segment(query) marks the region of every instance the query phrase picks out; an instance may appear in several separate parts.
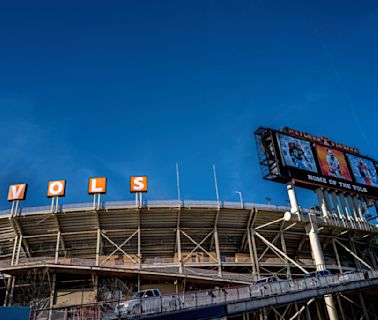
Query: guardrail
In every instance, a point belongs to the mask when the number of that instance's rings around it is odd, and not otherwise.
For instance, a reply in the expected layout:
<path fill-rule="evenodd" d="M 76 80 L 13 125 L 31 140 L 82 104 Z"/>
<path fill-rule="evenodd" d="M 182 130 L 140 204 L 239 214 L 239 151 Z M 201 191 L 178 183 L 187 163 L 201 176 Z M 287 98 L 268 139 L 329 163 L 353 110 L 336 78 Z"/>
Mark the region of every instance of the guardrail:
<path fill-rule="evenodd" d="M 117 264 L 117 262 L 108 260 L 102 262 L 97 266 L 96 265 L 96 259 L 70 258 L 60 258 L 56 259 L 51 257 L 36 257 L 34 258 L 20 258 L 17 264 L 18 265 L 12 264 L 12 260 L 0 260 L 0 271 L 10 267 L 30 266 L 47 265 L 45 264 L 54 265 L 66 265 L 79 267 L 109 267 L 126 270 L 136 270 L 168 274 L 187 275 L 197 276 L 210 278 L 223 281 L 226 280 L 247 283 L 252 283 L 255 279 L 252 275 L 242 274 L 222 271 L 222 276 L 220 276 L 216 270 L 212 270 L 193 267 L 184 267 L 182 273 L 179 272 L 179 266 L 164 266 L 163 262 L 160 266 L 140 265 L 136 263 L 129 263 Z"/>
<path fill-rule="evenodd" d="M 316 297 L 317 290 L 324 289 L 331 289 L 336 286 L 369 280 L 374 280 L 378 279 L 378 271 L 368 271 L 325 276 L 314 278 L 308 278 L 290 281 L 279 281 L 271 283 L 265 283 L 229 288 L 225 288 L 213 290 L 204 290 L 164 296 L 134 299 L 123 301 L 98 303 L 91 305 L 84 305 L 50 309 L 32 310 L 31 319 L 34 320 L 45 318 L 50 312 L 54 320 L 66 319 L 119 319 L 148 316 L 167 313 L 188 311 L 202 308 L 257 299 L 260 299 L 312 290 Z"/>
<path fill-rule="evenodd" d="M 281 205 L 264 204 L 251 202 L 205 200 L 142 200 L 141 202 L 137 202 L 134 200 L 117 200 L 115 201 L 105 201 L 100 204 L 100 209 L 131 208 L 140 207 L 138 208 L 149 207 L 178 207 L 185 208 L 196 207 L 219 208 L 249 209 L 253 208 L 276 211 L 290 211 L 290 207 Z M 93 202 L 86 202 L 82 203 L 59 204 L 59 211 L 89 210 L 96 210 L 97 208 Z M 18 208 L 19 214 L 26 213 L 33 213 L 51 211 L 51 205 L 47 205 L 45 206 Z M 311 213 L 315 215 L 322 216 L 322 213 L 318 210 L 304 208 L 300 208 L 303 213 Z M 10 209 L 0 211 L 0 215 L 10 213 Z M 333 217 L 338 218 L 335 213 L 331 213 L 331 218 Z"/>
<path fill-rule="evenodd" d="M 140 203 L 138 203 L 134 200 L 122 200 L 118 201 L 106 201 L 101 203 L 100 209 L 108 209 L 144 207 L 177 207 L 186 208 L 197 207 L 216 208 L 245 209 L 249 209 L 254 208 L 275 211 L 287 211 L 291 209 L 287 206 L 279 206 L 267 204 L 262 204 L 250 202 L 242 202 L 224 201 L 202 200 L 144 200 Z M 78 210 L 95 210 L 96 208 L 92 202 L 85 202 L 83 203 L 61 204 L 59 206 L 59 211 L 66 212 Z M 44 206 L 18 208 L 18 214 L 45 213 L 51 211 L 51 206 L 48 205 Z M 0 211 L 0 215 L 10 214 L 10 209 Z"/>

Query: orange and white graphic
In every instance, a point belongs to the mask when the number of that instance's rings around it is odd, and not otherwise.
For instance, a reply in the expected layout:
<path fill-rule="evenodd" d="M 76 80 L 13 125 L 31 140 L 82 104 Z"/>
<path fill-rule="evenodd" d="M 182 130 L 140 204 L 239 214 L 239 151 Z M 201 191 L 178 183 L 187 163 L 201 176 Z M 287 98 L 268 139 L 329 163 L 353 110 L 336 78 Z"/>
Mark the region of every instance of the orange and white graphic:
<path fill-rule="evenodd" d="M 8 196 L 8 201 L 23 200 L 25 199 L 26 195 L 27 184 L 12 184 L 14 185 L 10 185 Z"/>
<path fill-rule="evenodd" d="M 147 192 L 147 176 L 132 176 L 130 179 L 130 192 L 134 193 L 137 192 Z"/>
<path fill-rule="evenodd" d="M 96 178 L 89 178 L 88 191 L 89 194 L 95 194 L 106 193 L 106 187 L 107 181 L 106 177 L 98 177 Z"/>
<path fill-rule="evenodd" d="M 65 191 L 66 181 L 64 180 L 53 180 L 48 182 L 48 186 L 47 197 L 58 197 L 63 196 L 65 195 Z"/>

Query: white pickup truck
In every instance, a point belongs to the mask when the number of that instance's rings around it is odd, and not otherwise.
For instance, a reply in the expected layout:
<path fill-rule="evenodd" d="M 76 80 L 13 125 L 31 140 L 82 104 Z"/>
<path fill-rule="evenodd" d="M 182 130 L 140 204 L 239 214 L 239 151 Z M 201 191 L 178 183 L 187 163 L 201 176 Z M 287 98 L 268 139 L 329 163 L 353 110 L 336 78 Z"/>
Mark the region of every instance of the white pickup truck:
<path fill-rule="evenodd" d="M 140 291 L 136 292 L 132 295 L 132 299 L 118 304 L 115 311 L 117 317 L 137 316 L 144 314 L 150 314 L 162 312 L 167 311 L 173 311 L 185 308 L 186 304 L 181 301 L 179 297 L 174 295 L 170 296 L 162 296 L 159 289 L 147 289 Z"/>

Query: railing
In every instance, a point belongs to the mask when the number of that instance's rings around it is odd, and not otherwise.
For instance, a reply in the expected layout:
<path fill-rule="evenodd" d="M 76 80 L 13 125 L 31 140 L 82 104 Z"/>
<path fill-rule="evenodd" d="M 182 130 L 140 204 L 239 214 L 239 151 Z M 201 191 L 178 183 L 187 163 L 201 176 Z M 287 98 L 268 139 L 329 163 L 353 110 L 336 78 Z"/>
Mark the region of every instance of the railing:
<path fill-rule="evenodd" d="M 182 201 L 174 200 L 144 200 L 138 204 L 141 207 L 180 207 L 185 208 L 198 207 L 215 208 L 246 209 L 254 208 L 273 211 L 287 211 L 291 209 L 286 206 L 280 206 L 247 202 L 218 201 L 208 200 L 180 200 Z M 102 202 L 100 208 L 106 209 L 125 208 L 133 208 L 137 206 L 137 202 L 134 200 L 123 200 L 119 201 L 108 201 Z M 89 210 L 95 209 L 93 202 L 86 202 L 84 203 L 62 204 L 59 205 L 59 210 L 62 211 Z M 36 213 L 40 212 L 43 213 L 52 211 L 50 204 L 45 206 L 19 208 L 19 214 L 28 213 Z M 10 214 L 10 209 L 0 211 L 0 215 Z"/>
<path fill-rule="evenodd" d="M 249 202 L 242 202 L 202 200 L 144 200 L 139 203 L 134 200 L 125 200 L 123 201 L 105 201 L 100 204 L 100 209 L 112 210 L 113 209 L 122 209 L 163 207 L 178 208 L 209 208 L 217 210 L 218 208 L 229 209 L 250 210 L 254 208 L 261 210 L 282 212 L 290 211 L 290 207 L 286 206 L 279 206 L 267 204 L 261 204 Z M 378 229 L 378 225 L 368 221 L 362 220 L 355 220 L 351 217 L 340 219 L 337 215 L 333 214 L 324 218 L 320 212 L 312 209 L 301 208 L 301 212 L 308 215 L 311 213 L 318 219 L 318 223 L 330 225 L 337 227 L 365 230 L 370 232 Z M 87 203 L 63 204 L 59 205 L 58 211 L 63 212 L 86 211 L 98 210 L 92 202 L 85 202 Z M 27 214 L 41 214 L 51 212 L 51 206 L 43 206 L 39 207 L 34 207 L 18 208 L 18 215 Z M 11 210 L 2 210 L 0 215 L 9 215 Z"/>
<path fill-rule="evenodd" d="M 31 320 L 41 319 L 46 317 L 51 312 L 52 318 L 57 320 L 64 319 L 113 319 L 128 318 L 144 316 L 189 310 L 255 299 L 261 299 L 273 296 L 285 295 L 315 289 L 313 296 L 324 294 L 319 289 L 330 289 L 336 286 L 367 280 L 378 279 L 378 271 L 363 272 L 349 273 L 344 274 L 302 279 L 291 281 L 279 281 L 271 283 L 264 283 L 231 288 L 225 288 L 213 290 L 205 290 L 158 297 L 135 299 L 124 301 L 101 303 L 90 305 L 86 305 L 38 310 L 32 311 Z"/>
<path fill-rule="evenodd" d="M 30 266 L 50 264 L 75 266 L 78 267 L 96 267 L 96 259 L 70 258 L 60 258 L 56 259 L 51 257 L 36 257 L 34 258 L 20 258 L 18 262 L 17 266 Z M 188 267 L 184 267 L 181 274 L 186 275 L 205 277 L 219 280 L 240 281 L 238 282 L 251 283 L 256 279 L 251 275 L 234 273 L 222 271 L 222 275 L 220 276 L 217 271 L 213 270 Z M 162 265 L 154 267 L 147 265 L 142 265 L 140 269 L 138 263 L 127 263 L 119 264 L 115 261 L 106 260 L 100 263 L 98 267 L 108 267 L 126 270 L 137 270 L 168 274 L 175 274 L 180 275 L 179 268 L 178 266 L 166 266 Z M 6 268 L 14 266 L 11 260 L 0 260 L 0 272 L 2 267 Z"/>

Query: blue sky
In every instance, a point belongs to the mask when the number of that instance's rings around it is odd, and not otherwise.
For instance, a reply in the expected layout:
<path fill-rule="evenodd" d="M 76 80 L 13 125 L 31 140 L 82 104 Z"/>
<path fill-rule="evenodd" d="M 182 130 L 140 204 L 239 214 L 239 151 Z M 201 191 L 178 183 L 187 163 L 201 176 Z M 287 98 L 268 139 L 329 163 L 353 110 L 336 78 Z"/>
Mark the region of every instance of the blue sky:
<path fill-rule="evenodd" d="M 2 150 L 0 160 L 0 209 L 9 208 L 6 198 L 9 183 L 24 182 L 29 184 L 28 198 L 22 206 L 45 205 L 50 201 L 45 197 L 48 180 L 66 178 L 67 184 L 65 203 L 91 201 L 87 193 L 87 178 L 94 176 L 108 176 L 108 200 L 133 199 L 128 190 L 129 175 L 149 175 L 148 199 L 176 199 L 175 162 L 180 164 L 183 199 L 215 199 L 211 163 L 216 165 L 221 199 L 238 201 L 237 191 L 242 191 L 246 201 L 266 202 L 265 197 L 271 197 L 273 203 L 284 204 L 287 197 L 284 186 L 263 181 L 258 164 L 253 132 L 260 126 L 278 128 L 289 126 L 357 147 L 365 154 L 378 159 L 376 132 L 378 91 L 378 5 L 376 1 L 219 1 L 3 1 L 0 6 L 0 141 Z"/>

